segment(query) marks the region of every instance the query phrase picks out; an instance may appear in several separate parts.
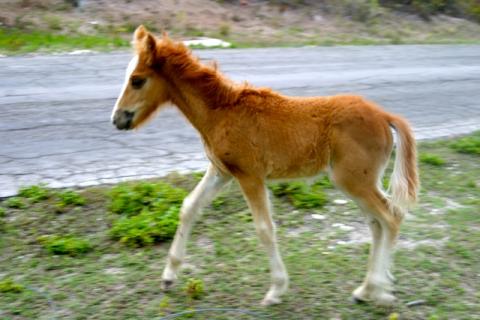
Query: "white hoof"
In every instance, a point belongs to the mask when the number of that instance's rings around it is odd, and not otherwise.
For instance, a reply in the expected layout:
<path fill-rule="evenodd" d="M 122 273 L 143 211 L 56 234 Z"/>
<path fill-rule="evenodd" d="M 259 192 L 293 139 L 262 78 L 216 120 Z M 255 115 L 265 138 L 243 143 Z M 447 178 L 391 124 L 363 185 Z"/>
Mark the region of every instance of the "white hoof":
<path fill-rule="evenodd" d="M 174 284 L 177 278 L 176 274 L 167 266 L 167 268 L 163 271 L 161 283 L 161 289 L 164 291 L 168 291 Z"/>
<path fill-rule="evenodd" d="M 269 297 L 265 297 L 261 302 L 262 307 L 263 306 L 267 306 L 279 304 L 282 302 L 280 298 Z"/>
<path fill-rule="evenodd" d="M 161 283 L 161 287 L 162 291 L 169 291 L 173 286 L 175 282 L 174 280 L 168 279 L 162 279 Z"/>
<path fill-rule="evenodd" d="M 393 305 L 396 301 L 396 297 L 388 291 L 382 288 L 370 286 L 363 284 L 363 285 L 354 290 L 352 294 L 355 301 L 368 302 L 372 302 L 375 304 L 383 306 L 388 306 Z"/>

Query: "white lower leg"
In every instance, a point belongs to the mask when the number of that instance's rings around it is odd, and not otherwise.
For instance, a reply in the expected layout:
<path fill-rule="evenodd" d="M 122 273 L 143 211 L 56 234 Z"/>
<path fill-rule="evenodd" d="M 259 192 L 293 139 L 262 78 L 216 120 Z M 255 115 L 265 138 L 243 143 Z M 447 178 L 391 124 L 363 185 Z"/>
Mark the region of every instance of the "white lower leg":
<path fill-rule="evenodd" d="M 366 301 L 371 300 L 381 304 L 391 304 L 396 298 L 390 293 L 393 289 L 392 281 L 389 276 L 389 270 L 391 259 L 391 252 L 392 248 L 390 235 L 387 228 L 383 226 L 381 229 L 381 236 L 377 244 L 371 247 L 375 250 L 372 255 L 368 272 L 364 282 L 360 287 L 355 290 L 353 294 L 355 298 Z"/>
<path fill-rule="evenodd" d="M 181 216 L 180 220 L 181 222 L 177 230 L 175 235 L 174 240 L 170 248 L 166 266 L 163 272 L 162 277 L 163 283 L 166 289 L 176 279 L 176 275 L 180 266 L 184 259 L 185 255 L 186 247 L 186 243 L 192 227 L 194 217 L 198 212 L 191 211 L 185 210 L 187 211 L 181 211 Z"/>
<path fill-rule="evenodd" d="M 269 305 L 281 302 L 280 297 L 288 289 L 288 276 L 277 245 L 275 226 L 272 219 L 271 206 L 268 196 L 268 192 L 263 181 L 252 177 L 239 180 L 239 181 L 253 216 L 256 230 L 260 240 L 267 252 L 270 261 L 271 275 L 272 282 L 269 290 L 262 301 L 262 305 Z"/>
<path fill-rule="evenodd" d="M 271 285 L 269 290 L 265 296 L 262 302 L 263 305 L 268 305 L 280 303 L 280 296 L 285 293 L 288 287 L 288 275 L 279 251 L 277 245 L 274 225 L 267 222 L 259 222 L 257 225 L 257 232 L 261 241 L 265 248 L 269 257 L 271 273 Z"/>
<path fill-rule="evenodd" d="M 218 192 L 226 183 L 230 181 L 230 177 L 226 177 L 219 175 L 213 166 L 210 166 L 202 180 L 195 188 L 190 195 L 185 198 L 180 211 L 180 223 L 171 246 L 167 260 L 167 263 L 162 275 L 162 286 L 166 289 L 171 285 L 176 278 L 176 275 L 184 259 L 186 250 L 186 245 L 194 222 L 204 206 L 211 201 Z"/>

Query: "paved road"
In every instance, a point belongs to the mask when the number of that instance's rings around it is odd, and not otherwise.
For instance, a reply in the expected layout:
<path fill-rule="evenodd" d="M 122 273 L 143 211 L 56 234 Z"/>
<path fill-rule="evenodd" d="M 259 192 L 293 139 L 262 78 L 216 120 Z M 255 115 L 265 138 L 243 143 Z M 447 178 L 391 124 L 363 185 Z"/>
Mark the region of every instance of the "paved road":
<path fill-rule="evenodd" d="M 137 133 L 116 131 L 109 121 L 110 112 L 122 84 L 124 70 L 131 54 L 125 53 L 108 54 L 43 56 L 12 58 L 0 58 L 0 197 L 14 194 L 20 185 L 46 182 L 53 187 L 82 186 L 163 175 L 172 170 L 185 171 L 205 169 L 206 161 L 197 134 L 173 108 L 165 111 L 147 127 Z M 418 139 L 426 139 L 466 133 L 480 128 L 480 46 L 374 46 L 361 47 L 263 49 L 208 51 L 197 52 L 203 59 L 216 59 L 225 73 L 237 80 L 247 79 L 257 85 L 267 85 L 290 95 L 328 95 L 343 92 L 357 92 L 380 103 L 388 110 L 404 115 L 412 122 Z"/>

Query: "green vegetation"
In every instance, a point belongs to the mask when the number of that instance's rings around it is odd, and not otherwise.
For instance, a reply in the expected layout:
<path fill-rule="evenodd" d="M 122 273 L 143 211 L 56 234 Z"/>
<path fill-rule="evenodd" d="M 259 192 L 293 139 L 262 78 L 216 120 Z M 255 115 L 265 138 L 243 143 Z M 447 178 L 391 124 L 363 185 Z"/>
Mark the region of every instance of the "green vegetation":
<path fill-rule="evenodd" d="M 33 186 L 28 186 L 20 188 L 19 191 L 19 196 L 28 199 L 33 202 L 37 202 L 48 199 L 51 195 L 49 190 L 42 185 L 31 185 Z"/>
<path fill-rule="evenodd" d="M 15 282 L 12 279 L 8 278 L 0 281 L 0 292 L 5 293 L 19 293 L 23 292 L 25 288 L 22 285 Z"/>
<path fill-rule="evenodd" d="M 127 47 L 130 45 L 128 40 L 115 36 L 96 35 L 94 36 L 78 34 L 71 35 L 57 34 L 47 31 L 34 31 L 28 32 L 20 30 L 8 30 L 0 28 L 0 53 L 9 53 L 18 54 L 39 51 L 47 52 L 56 51 L 64 51 L 76 49 L 110 50 L 123 47 Z"/>
<path fill-rule="evenodd" d="M 132 246 L 145 246 L 173 238 L 178 224 L 178 220 L 179 206 L 172 206 L 164 212 L 159 212 L 143 211 L 139 214 L 131 217 L 123 217 L 114 222 L 110 232 L 111 236 L 123 243 Z"/>
<path fill-rule="evenodd" d="M 111 202 L 109 207 L 112 212 L 123 216 L 114 222 L 110 234 L 114 238 L 125 244 L 132 246 L 146 246 L 172 238 L 175 233 L 178 222 L 178 216 L 181 204 L 187 192 L 180 188 L 175 188 L 165 182 L 151 183 L 144 182 L 133 184 L 122 184 L 112 188 L 110 194 Z"/>
<path fill-rule="evenodd" d="M 198 279 L 191 278 L 187 280 L 187 282 L 185 288 L 186 295 L 191 299 L 200 299 L 204 294 L 204 286 L 203 281 Z"/>
<path fill-rule="evenodd" d="M 187 189 L 191 191 L 202 175 L 198 173 L 190 175 L 172 174 L 164 178 L 150 181 L 89 188 L 77 192 L 86 200 L 83 206 L 68 205 L 62 214 L 55 214 L 61 190 L 48 190 L 50 197 L 35 202 L 28 198 L 15 198 L 24 201 L 25 208 L 7 207 L 8 199 L 0 203 L 5 212 L 1 220 L 5 225 L 0 234 L 0 319 L 52 319 L 62 314 L 80 319 L 157 319 L 170 314 L 189 310 L 193 319 L 250 319 L 234 313 L 202 313 L 194 311 L 201 308 L 224 307 L 247 310 L 263 315 L 265 319 L 297 319 L 322 317 L 328 319 L 477 319 L 480 308 L 480 284 L 477 280 L 480 263 L 480 202 L 478 198 L 480 170 L 477 154 L 457 152 L 452 146 L 466 138 L 420 144 L 418 153 L 434 155 L 446 162 L 440 166 L 419 162 L 422 187 L 418 206 L 411 211 L 402 227 L 393 272 L 397 279 L 396 292 L 399 302 L 393 307 L 385 308 L 367 304 L 353 304 L 349 301 L 350 293 L 363 279 L 367 263 L 370 235 L 362 215 L 353 202 L 320 201 L 304 197 L 299 207 L 294 195 L 318 192 L 326 199 L 344 198 L 341 192 L 333 188 L 326 177 L 317 181 L 311 187 L 294 182 L 272 188 L 275 194 L 272 198 L 280 248 L 290 275 L 290 288 L 281 305 L 263 309 L 259 304 L 270 283 L 268 260 L 256 234 L 250 213 L 238 186 L 234 183 L 220 194 L 195 225 L 177 285 L 167 293 L 160 291 L 159 284 L 171 241 L 165 241 L 172 235 L 178 220 L 178 209 Z M 27 288 L 35 288 L 51 297 L 54 309 L 43 296 Z M 423 300 L 423 304 L 407 307 L 407 302 Z M 170 222 L 163 224 L 159 222 L 165 215 Z"/>
<path fill-rule="evenodd" d="M 434 154 L 426 153 L 420 153 L 419 158 L 420 162 L 423 163 L 432 165 L 437 166 L 441 166 L 445 164 L 445 160 L 438 156 Z"/>
<path fill-rule="evenodd" d="M 72 236 L 60 236 L 54 235 L 52 236 L 48 235 L 38 237 L 38 241 L 43 245 L 46 250 L 52 254 L 59 255 L 68 255 L 73 257 L 79 255 L 84 254 L 94 249 L 88 240 Z"/>
<path fill-rule="evenodd" d="M 10 197 L 12 198 L 8 198 L 5 202 L 4 200 L 4 205 L 9 208 L 14 208 L 21 209 L 26 208 L 27 205 L 26 205 L 24 200 L 19 197 Z"/>
<path fill-rule="evenodd" d="M 473 154 L 480 155 L 480 130 L 472 135 L 467 137 L 462 138 L 452 143 L 451 142 L 451 147 L 457 151 L 461 153 Z"/>
<path fill-rule="evenodd" d="M 76 206 L 81 206 L 85 205 L 86 201 L 85 198 L 76 192 L 72 190 L 67 190 L 59 193 L 58 194 L 59 201 L 57 206 L 64 207 L 71 205 Z"/>
<path fill-rule="evenodd" d="M 319 208 L 325 205 L 327 198 L 320 185 L 315 184 L 309 187 L 307 184 L 300 182 L 292 182 L 288 183 L 282 183 L 271 185 L 271 189 L 274 195 L 278 197 L 285 197 L 289 199 L 293 205 L 297 208 Z"/>
<path fill-rule="evenodd" d="M 113 188 L 110 193 L 111 202 L 109 208 L 113 213 L 122 214 L 128 216 L 136 215 L 140 213 L 144 210 L 148 210 L 152 211 L 161 212 L 168 210 L 172 206 L 180 206 L 187 193 L 186 191 L 180 188 L 175 188 L 164 182 L 153 183 L 143 182 L 144 183 L 128 184 L 121 184 Z"/>

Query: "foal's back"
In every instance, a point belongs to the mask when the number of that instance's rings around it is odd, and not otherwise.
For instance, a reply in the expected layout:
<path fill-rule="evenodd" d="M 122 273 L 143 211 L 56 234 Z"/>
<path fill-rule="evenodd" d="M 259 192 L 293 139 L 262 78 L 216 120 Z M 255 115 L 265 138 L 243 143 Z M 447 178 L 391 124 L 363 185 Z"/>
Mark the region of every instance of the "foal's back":
<path fill-rule="evenodd" d="M 288 97 L 273 93 L 266 92 L 262 94 L 253 94 L 242 99 L 239 104 L 226 110 L 220 110 L 217 124 L 211 137 L 216 141 L 206 144 L 215 146 L 211 152 L 227 169 L 250 175 L 261 176 L 272 179 L 307 177 L 316 175 L 333 163 L 336 157 L 343 156 L 343 151 L 353 144 L 361 153 L 374 151 L 373 157 L 377 157 L 377 150 L 382 154 L 381 161 L 387 159 L 391 149 L 391 134 L 385 117 L 386 113 L 379 107 L 358 96 L 304 97 Z"/>

